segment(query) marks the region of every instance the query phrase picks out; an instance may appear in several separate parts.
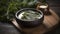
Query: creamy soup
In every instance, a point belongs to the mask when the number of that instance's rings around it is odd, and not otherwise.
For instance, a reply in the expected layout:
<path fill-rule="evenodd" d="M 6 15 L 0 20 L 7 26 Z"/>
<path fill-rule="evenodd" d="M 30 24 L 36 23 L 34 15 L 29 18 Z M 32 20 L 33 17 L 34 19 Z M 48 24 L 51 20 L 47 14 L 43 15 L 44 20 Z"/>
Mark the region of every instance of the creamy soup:
<path fill-rule="evenodd" d="M 25 10 L 27 11 L 22 11 L 18 16 L 19 19 L 27 21 L 31 21 L 34 20 L 39 19 L 43 16 L 42 15 L 41 13 L 30 10 Z"/>

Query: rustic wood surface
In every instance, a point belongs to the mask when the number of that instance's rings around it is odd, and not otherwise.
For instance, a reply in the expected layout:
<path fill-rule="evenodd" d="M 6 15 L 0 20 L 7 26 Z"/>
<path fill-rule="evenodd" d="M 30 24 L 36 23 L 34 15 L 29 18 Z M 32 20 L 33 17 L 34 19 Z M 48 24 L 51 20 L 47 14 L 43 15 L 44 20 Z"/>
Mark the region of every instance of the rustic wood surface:
<path fill-rule="evenodd" d="M 57 25 L 60 18 L 58 16 L 54 11 L 50 9 L 51 15 L 44 15 L 44 19 L 43 23 L 39 26 L 34 28 L 21 28 L 15 20 L 14 18 L 12 22 L 18 29 L 19 29 L 27 34 L 43 34 L 48 31 L 49 31 L 49 28 L 51 31 L 51 27 L 52 28 L 56 25 Z"/>

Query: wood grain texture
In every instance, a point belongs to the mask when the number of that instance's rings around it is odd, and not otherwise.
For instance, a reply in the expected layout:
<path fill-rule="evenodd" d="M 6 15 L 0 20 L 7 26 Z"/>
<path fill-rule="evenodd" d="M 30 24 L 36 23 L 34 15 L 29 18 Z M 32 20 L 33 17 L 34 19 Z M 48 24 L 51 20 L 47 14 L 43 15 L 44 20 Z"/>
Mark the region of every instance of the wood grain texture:
<path fill-rule="evenodd" d="M 42 24 L 41 25 L 34 28 L 21 28 L 15 20 L 15 19 L 11 22 L 19 29 L 27 34 L 43 34 L 48 31 L 49 31 L 49 29 L 53 28 L 53 26 L 57 25 L 60 18 L 58 16 L 54 11 L 50 9 L 51 15 L 47 16 L 48 15 L 44 15 L 44 20 Z"/>
<path fill-rule="evenodd" d="M 57 24 L 58 24 L 59 19 L 60 19 L 56 13 L 52 10 L 50 8 L 51 15 L 47 16 L 45 14 L 44 19 L 44 23 L 42 24 L 46 25 L 46 27 L 50 28 Z"/>

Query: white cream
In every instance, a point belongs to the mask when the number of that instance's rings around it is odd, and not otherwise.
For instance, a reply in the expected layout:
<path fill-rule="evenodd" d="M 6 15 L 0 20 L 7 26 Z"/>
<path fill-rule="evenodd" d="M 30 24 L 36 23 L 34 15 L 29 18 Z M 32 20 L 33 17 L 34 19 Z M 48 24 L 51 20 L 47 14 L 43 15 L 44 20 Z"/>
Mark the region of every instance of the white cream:
<path fill-rule="evenodd" d="M 18 17 L 20 19 L 24 16 L 22 15 L 26 12 L 23 12 L 19 14 Z"/>
<path fill-rule="evenodd" d="M 46 8 L 48 7 L 44 5 L 42 5 L 38 7 L 42 8 Z"/>

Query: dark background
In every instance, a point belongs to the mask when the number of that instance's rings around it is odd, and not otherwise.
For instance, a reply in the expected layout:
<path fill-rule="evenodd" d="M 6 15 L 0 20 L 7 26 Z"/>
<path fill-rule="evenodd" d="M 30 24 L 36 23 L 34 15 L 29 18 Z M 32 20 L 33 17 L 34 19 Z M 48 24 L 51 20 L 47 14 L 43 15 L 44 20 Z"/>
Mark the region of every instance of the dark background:
<path fill-rule="evenodd" d="M 20 34 L 20 33 L 13 25 L 8 23 L 4 23 L 0 22 L 0 34 Z M 47 0 L 47 1 L 49 4 L 50 8 L 56 12 L 59 17 L 60 17 L 60 0 Z M 46 33 L 44 34 L 60 34 L 60 21 L 58 25 L 58 26 L 53 30 Z"/>

